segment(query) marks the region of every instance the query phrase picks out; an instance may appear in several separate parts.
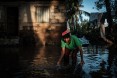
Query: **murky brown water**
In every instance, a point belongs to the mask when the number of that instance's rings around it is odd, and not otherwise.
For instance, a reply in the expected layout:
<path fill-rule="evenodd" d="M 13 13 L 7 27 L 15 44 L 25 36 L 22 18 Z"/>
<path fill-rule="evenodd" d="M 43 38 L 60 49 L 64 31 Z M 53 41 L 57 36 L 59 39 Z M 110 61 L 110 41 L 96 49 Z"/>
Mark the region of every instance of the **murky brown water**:
<path fill-rule="evenodd" d="M 91 46 L 87 47 L 83 47 L 84 57 L 85 64 L 84 64 L 82 69 L 83 69 L 81 73 L 80 74 L 76 71 L 75 73 L 78 74 L 74 76 L 74 71 L 71 66 L 61 68 L 60 70 L 57 70 L 56 63 L 59 57 L 60 53 L 60 47 L 51 46 L 47 47 L 49 46 L 45 47 L 0 47 L 0 78 L 81 78 L 116 78 L 117 68 L 117 56 L 113 54 L 115 53 L 110 54 L 107 48 L 99 46 L 97 50 L 96 49 L 95 47 L 92 48 Z M 78 64 L 80 60 L 80 55 L 78 53 Z"/>

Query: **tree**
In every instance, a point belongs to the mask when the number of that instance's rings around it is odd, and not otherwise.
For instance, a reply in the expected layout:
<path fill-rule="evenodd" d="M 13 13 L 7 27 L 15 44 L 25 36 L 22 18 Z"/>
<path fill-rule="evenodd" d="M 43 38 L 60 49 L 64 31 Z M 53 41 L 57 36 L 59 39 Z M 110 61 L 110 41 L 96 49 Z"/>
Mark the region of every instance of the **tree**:
<path fill-rule="evenodd" d="M 67 12 L 66 11 L 67 23 L 69 23 L 73 22 L 72 23 L 71 25 L 69 24 L 69 29 L 70 27 L 71 32 L 75 32 L 76 33 L 79 27 L 78 21 L 81 20 L 79 21 L 83 22 L 82 18 L 83 20 L 82 15 L 83 14 L 88 16 L 91 14 L 87 12 L 79 9 L 79 7 L 83 7 L 82 2 L 84 1 L 82 0 L 66 0 L 66 4 L 67 2 L 66 6 Z M 68 25 L 68 24 L 67 24 L 67 25 Z"/>
<path fill-rule="evenodd" d="M 112 23 L 112 18 L 111 13 L 111 9 L 109 0 L 105 0 L 105 2 L 107 13 L 107 19 L 109 23 L 109 31 L 108 32 L 112 33 L 111 29 Z"/>
<path fill-rule="evenodd" d="M 75 13 L 79 11 L 79 7 L 83 6 L 81 5 L 83 0 L 66 0 L 67 5 L 66 3 L 66 8 L 67 12 L 66 10 L 68 19 L 70 19 Z"/>
<path fill-rule="evenodd" d="M 100 8 L 101 10 L 103 6 L 106 7 L 107 14 L 107 18 L 109 25 L 109 27 L 108 32 L 111 33 L 112 23 L 111 8 L 111 5 L 110 0 L 99 0 L 95 2 L 96 6 L 99 11 Z"/>

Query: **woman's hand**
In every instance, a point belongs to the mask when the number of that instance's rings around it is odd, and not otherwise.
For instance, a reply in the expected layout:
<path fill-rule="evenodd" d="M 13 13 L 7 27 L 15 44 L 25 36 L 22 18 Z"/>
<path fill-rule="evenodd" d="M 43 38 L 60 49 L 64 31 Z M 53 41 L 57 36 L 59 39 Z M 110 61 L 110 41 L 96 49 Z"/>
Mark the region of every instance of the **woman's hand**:
<path fill-rule="evenodd" d="M 60 65 L 62 59 L 65 53 L 65 48 L 62 48 L 61 55 L 57 63 L 57 65 Z"/>

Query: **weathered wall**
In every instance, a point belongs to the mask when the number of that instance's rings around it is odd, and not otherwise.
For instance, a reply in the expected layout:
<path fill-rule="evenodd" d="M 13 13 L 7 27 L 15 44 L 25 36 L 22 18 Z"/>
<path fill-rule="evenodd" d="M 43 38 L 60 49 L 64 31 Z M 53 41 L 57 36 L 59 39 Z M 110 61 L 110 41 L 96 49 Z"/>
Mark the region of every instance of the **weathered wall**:
<path fill-rule="evenodd" d="M 45 2 L 45 1 L 43 2 L 32 2 L 24 3 L 24 4 L 20 6 L 19 11 L 20 12 L 19 15 L 19 25 L 20 35 L 22 39 L 22 40 L 27 41 L 28 39 L 30 44 L 31 42 L 31 41 L 37 44 L 38 45 L 53 44 L 57 44 L 55 43 L 59 44 L 61 42 L 59 42 L 60 40 L 61 32 L 65 27 L 65 5 L 61 3 L 58 2 L 60 1 Z M 36 13 L 36 6 L 40 7 L 43 6 L 47 6 L 47 10 L 48 8 L 50 12 L 49 18 L 49 22 L 47 23 L 41 23 L 37 22 Z M 23 18 L 25 17 L 27 16 L 27 18 Z M 32 40 L 29 40 L 30 39 Z"/>
<path fill-rule="evenodd" d="M 48 1 L 43 1 L 27 2 L 23 1 L 15 2 L 8 2 L 0 3 L 2 7 L 6 8 L 7 7 L 18 7 L 19 11 L 19 27 L 18 25 L 19 29 L 19 33 L 20 43 L 24 45 L 25 44 L 30 45 L 34 44 L 38 45 L 55 44 L 60 44 L 61 32 L 66 28 L 65 24 L 66 26 L 65 19 L 66 19 L 65 16 L 65 6 L 64 1 L 60 1 L 62 2 L 55 0 L 52 0 Z M 36 11 L 36 7 L 44 7 L 42 6 L 46 6 L 49 11 L 49 22 L 46 23 L 42 22 L 44 23 L 39 23 L 37 20 Z M 6 14 L 5 16 L 7 16 Z M 6 17 L 5 18 L 6 20 Z M 45 18 L 46 20 L 46 17 Z"/>

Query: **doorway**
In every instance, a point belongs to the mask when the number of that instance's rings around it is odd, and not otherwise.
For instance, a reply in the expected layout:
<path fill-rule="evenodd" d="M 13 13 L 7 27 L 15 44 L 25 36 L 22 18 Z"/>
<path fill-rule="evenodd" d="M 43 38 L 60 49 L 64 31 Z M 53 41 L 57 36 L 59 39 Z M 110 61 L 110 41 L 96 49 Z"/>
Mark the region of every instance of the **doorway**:
<path fill-rule="evenodd" d="M 7 36 L 11 36 L 9 37 L 14 36 L 18 36 L 18 26 L 19 28 L 18 21 L 18 17 L 19 13 L 18 15 L 19 12 L 18 7 L 7 7 L 7 31 L 6 29 L 7 33 Z"/>

